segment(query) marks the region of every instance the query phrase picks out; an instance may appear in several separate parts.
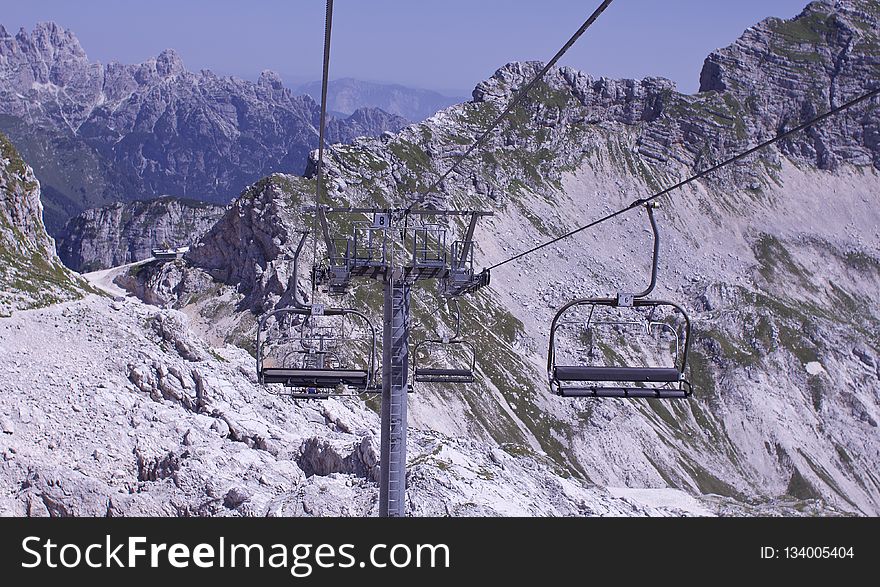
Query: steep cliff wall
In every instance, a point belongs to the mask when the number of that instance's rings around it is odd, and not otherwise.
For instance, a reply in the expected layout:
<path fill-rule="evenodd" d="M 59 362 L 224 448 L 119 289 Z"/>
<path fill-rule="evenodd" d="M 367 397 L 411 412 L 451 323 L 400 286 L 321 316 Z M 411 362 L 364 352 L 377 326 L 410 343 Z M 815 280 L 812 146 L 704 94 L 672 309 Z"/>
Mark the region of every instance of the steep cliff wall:
<path fill-rule="evenodd" d="M 47 235 L 42 218 L 42 206 L 40 200 L 40 186 L 32 171 L 5 136 L 0 133 L 0 315 L 8 315 L 13 310 L 44 306 L 58 301 L 77 298 L 82 295 L 85 284 L 64 267 L 56 254 L 54 241 Z"/>
<path fill-rule="evenodd" d="M 152 248 L 162 248 L 188 246 L 198 241 L 224 213 L 225 207 L 194 201 L 167 197 L 155 200 L 118 203 L 96 209 L 89 209 L 68 221 L 58 237 L 58 254 L 66 266 L 83 273 L 139 261 L 152 257 Z"/>

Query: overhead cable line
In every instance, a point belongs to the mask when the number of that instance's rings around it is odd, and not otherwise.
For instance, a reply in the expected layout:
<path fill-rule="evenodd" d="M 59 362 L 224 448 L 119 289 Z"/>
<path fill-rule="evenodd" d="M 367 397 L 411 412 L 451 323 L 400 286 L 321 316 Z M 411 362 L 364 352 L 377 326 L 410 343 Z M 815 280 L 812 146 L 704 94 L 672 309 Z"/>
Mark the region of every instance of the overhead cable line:
<path fill-rule="evenodd" d="M 481 134 L 476 140 L 464 153 L 457 156 L 453 164 L 437 179 L 427 188 L 417 195 L 426 196 L 438 188 L 443 181 L 457 169 L 459 165 L 469 157 L 476 149 L 480 147 L 498 126 L 526 96 L 529 92 L 575 43 L 598 18 L 614 0 L 605 0 L 589 17 L 566 43 L 529 83 L 518 91 L 514 97 L 502 112 Z"/>
<path fill-rule="evenodd" d="M 313 251 L 313 264 L 317 258 L 318 213 L 322 191 L 324 190 L 323 165 L 327 101 L 331 40 L 333 0 L 327 0 L 326 4 L 322 79 L 319 130 L 319 137 L 315 202 L 315 213 L 313 221 Z M 317 290 L 317 285 L 314 271 L 312 271 L 312 304 Z"/>
<path fill-rule="evenodd" d="M 704 177 L 709 174 L 759 151 L 792 135 L 813 126 L 826 119 L 842 112 L 860 103 L 880 95 L 880 88 L 877 88 L 828 111 L 806 122 L 792 128 L 747 150 L 708 168 L 682 181 L 648 197 L 639 199 L 627 206 L 560 236 L 550 240 L 493 265 L 486 269 L 490 271 L 519 259 L 553 244 L 582 232 L 648 203 L 677 189 Z"/>

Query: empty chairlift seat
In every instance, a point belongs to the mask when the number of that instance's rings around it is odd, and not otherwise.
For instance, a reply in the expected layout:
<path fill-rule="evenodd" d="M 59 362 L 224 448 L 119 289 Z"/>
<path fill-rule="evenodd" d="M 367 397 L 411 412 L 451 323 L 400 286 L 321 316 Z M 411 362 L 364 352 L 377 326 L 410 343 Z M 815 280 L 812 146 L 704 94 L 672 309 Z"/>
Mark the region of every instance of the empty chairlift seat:
<path fill-rule="evenodd" d="M 612 381 L 647 382 L 678 382 L 680 378 L 680 373 L 677 368 L 649 367 L 620 367 L 598 366 L 557 366 L 555 370 L 557 379 L 568 381 L 589 381 L 593 382 Z"/>
<path fill-rule="evenodd" d="M 474 374 L 476 357 L 473 347 L 468 343 L 462 340 L 426 340 L 417 344 L 413 351 L 413 377 L 415 382 L 426 383 L 465 384 L 473 383 L 476 379 Z M 452 367 L 436 365 L 437 357 L 442 354 L 445 359 L 455 361 L 457 366 Z M 455 352 L 450 351 L 455 348 Z"/>
<path fill-rule="evenodd" d="M 457 384 L 469 384 L 475 381 L 476 352 L 473 346 L 465 340 L 459 339 L 461 324 L 461 311 L 457 301 L 453 299 L 449 303 L 455 312 L 455 325 L 454 334 L 451 338 L 437 339 L 427 339 L 420 342 L 413 347 L 413 378 L 415 382 L 426 383 Z"/>
<path fill-rule="evenodd" d="M 690 323 L 688 317 L 680 307 L 670 302 L 655 300 L 635 300 L 634 307 L 650 308 L 668 307 L 679 313 L 684 319 L 684 342 L 682 346 L 675 345 L 676 351 L 672 365 L 662 366 L 622 366 L 558 363 L 557 351 L 559 331 L 564 314 L 573 308 L 586 306 L 590 311 L 585 326 L 589 328 L 593 314 L 593 309 L 600 306 L 615 307 L 617 303 L 613 298 L 579 299 L 563 307 L 557 314 L 551 327 L 550 342 L 548 357 L 548 374 L 552 392 L 564 397 L 627 398 L 648 398 L 665 399 L 688 398 L 691 393 L 691 384 L 683 377 L 690 340 Z M 678 341 L 679 332 L 664 324 L 673 333 Z M 576 321 L 568 324 L 580 323 Z"/>
<path fill-rule="evenodd" d="M 414 372 L 414 378 L 415 382 L 434 383 L 465 384 L 474 382 L 474 374 L 473 370 L 467 369 L 426 368 L 425 368 L 416 368 Z"/>
<path fill-rule="evenodd" d="M 554 316 L 550 329 L 547 367 L 551 392 L 564 397 L 627 398 L 652 398 L 663 399 L 686 398 L 691 395 L 691 386 L 684 376 L 690 344 L 691 327 L 689 318 L 682 307 L 670 301 L 646 299 L 656 286 L 660 245 L 659 232 L 653 211 L 657 204 L 649 202 L 645 205 L 653 236 L 652 268 L 650 282 L 646 289 L 638 293 L 618 292 L 617 297 L 577 299 L 566 304 Z M 673 335 L 673 356 L 670 362 L 663 351 L 653 358 L 659 362 L 666 362 L 666 366 L 597 365 L 589 364 L 589 357 L 593 356 L 593 333 L 598 326 L 609 327 L 615 336 L 605 348 L 598 347 L 606 361 L 625 362 L 623 355 L 638 352 L 639 345 L 627 345 L 624 329 L 635 326 L 648 335 L 665 332 Z M 560 329 L 567 327 L 583 327 L 582 336 L 567 344 L 580 352 L 570 353 L 563 363 L 559 364 Z M 680 317 L 674 319 L 653 317 L 655 312 L 676 314 Z M 613 349 L 623 338 L 623 354 Z M 587 312 L 586 319 L 577 316 L 577 309 Z M 682 333 L 678 326 L 683 319 L 683 344 L 679 345 Z M 628 314 L 632 317 L 625 319 L 614 314 Z M 610 311 L 611 315 L 607 319 L 600 316 Z M 581 359 L 584 364 L 570 364 Z"/>
<path fill-rule="evenodd" d="M 669 399 L 678 398 L 686 398 L 690 392 L 689 384 L 682 379 L 678 368 L 646 367 L 573 366 L 556 366 L 551 376 L 555 384 L 558 395 L 565 397 L 608 397 Z M 609 382 L 630 382 L 636 384 L 655 383 L 676 384 L 680 387 L 648 387 L 626 386 L 571 385 L 575 383 L 606 383 Z"/>
<path fill-rule="evenodd" d="M 264 386 L 281 385 L 294 391 L 278 394 L 297 399 L 306 399 L 313 400 L 328 399 L 339 386 L 346 386 L 358 394 L 372 389 L 375 366 L 376 333 L 375 328 L 367 318 L 359 312 L 347 309 L 325 309 L 321 315 L 336 316 L 355 316 L 361 319 L 368 328 L 370 334 L 369 357 L 364 362 L 364 368 L 340 367 L 335 364 L 336 352 L 328 349 L 320 337 L 304 337 L 300 341 L 304 348 L 295 351 L 286 356 L 302 356 L 301 364 L 293 365 L 286 359 L 281 366 L 271 365 L 265 355 L 267 346 L 263 339 L 267 321 L 271 317 L 286 313 L 304 316 L 312 315 L 311 309 L 298 307 L 280 309 L 267 314 L 260 320 L 257 333 L 257 372 L 259 380 Z M 334 346 L 345 339 L 336 338 L 327 340 L 332 340 Z M 314 348 L 314 344 L 319 344 L 319 348 Z M 302 341 L 309 341 L 308 346 Z"/>
<path fill-rule="evenodd" d="M 298 368 L 278 368 L 271 367 L 262 369 L 262 379 L 265 384 L 282 384 L 288 387 L 301 387 L 306 388 L 311 387 L 323 389 L 331 389 L 343 384 L 353 387 L 365 387 L 369 379 L 369 374 L 366 370 Z"/>

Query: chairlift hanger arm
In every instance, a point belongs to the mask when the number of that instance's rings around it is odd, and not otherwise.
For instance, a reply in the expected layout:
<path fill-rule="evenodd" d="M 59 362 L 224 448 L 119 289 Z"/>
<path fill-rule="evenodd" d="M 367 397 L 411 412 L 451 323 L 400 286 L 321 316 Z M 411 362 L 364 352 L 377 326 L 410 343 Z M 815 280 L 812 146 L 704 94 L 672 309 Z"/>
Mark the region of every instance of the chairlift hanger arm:
<path fill-rule="evenodd" d="M 655 202 L 650 202 L 645 205 L 653 234 L 653 244 L 652 269 L 650 282 L 647 288 L 640 293 L 634 294 L 633 298 L 643 298 L 649 295 L 654 289 L 656 285 L 657 279 L 660 245 L 660 237 L 658 227 L 654 215 Z"/>
<path fill-rule="evenodd" d="M 293 302 L 296 308 L 301 309 L 308 309 L 309 307 L 307 303 L 299 300 L 298 293 L 299 265 L 299 261 L 303 247 L 310 232 L 305 230 L 300 232 L 300 240 L 294 254 L 293 279 L 294 282 L 293 287 Z"/>
<path fill-rule="evenodd" d="M 476 214 L 472 214 L 465 236 L 463 240 L 465 244 L 462 248 L 460 259 L 454 260 L 460 265 L 462 265 L 466 262 L 468 253 L 468 247 L 473 247 L 473 237 L 477 222 L 480 217 Z"/>
<path fill-rule="evenodd" d="M 457 340 L 460 338 L 461 330 L 461 311 L 460 306 L 456 298 L 451 298 L 449 303 L 454 305 L 456 314 L 455 329 L 454 333 L 451 340 Z"/>
<path fill-rule="evenodd" d="M 330 235 L 329 227 L 326 216 L 326 208 L 319 206 L 314 210 L 320 226 L 325 243 L 327 247 L 328 255 L 331 259 L 338 256 L 335 242 L 333 240 Z"/>

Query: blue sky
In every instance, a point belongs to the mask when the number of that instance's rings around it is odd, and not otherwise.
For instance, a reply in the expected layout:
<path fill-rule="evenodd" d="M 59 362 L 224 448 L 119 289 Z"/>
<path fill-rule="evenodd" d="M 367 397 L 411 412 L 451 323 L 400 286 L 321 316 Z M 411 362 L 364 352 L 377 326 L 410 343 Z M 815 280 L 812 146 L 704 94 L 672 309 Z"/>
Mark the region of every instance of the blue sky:
<path fill-rule="evenodd" d="M 448 0 L 438 1 L 390 0 L 335 0 L 331 78 L 346 77 L 397 83 L 467 95 L 475 84 L 511 60 L 548 60 L 596 7 L 600 0 Z M 253 78 L 263 69 L 277 70 L 289 84 L 320 78 L 324 0 L 152 0 L 145 2 L 111 0 L 31 0 L 6 4 L 0 14 L 0 22 L 13 34 L 22 26 L 30 30 L 37 21 L 52 20 L 75 32 L 92 60 L 138 63 L 171 46 L 177 50 L 190 70 L 211 69 L 218 73 Z M 695 92 L 703 59 L 714 49 L 731 43 L 748 27 L 767 16 L 794 17 L 808 0 L 616 0 L 562 61 L 595 76 L 624 77 L 664 76 L 674 80 L 681 91 Z"/>

